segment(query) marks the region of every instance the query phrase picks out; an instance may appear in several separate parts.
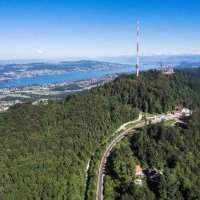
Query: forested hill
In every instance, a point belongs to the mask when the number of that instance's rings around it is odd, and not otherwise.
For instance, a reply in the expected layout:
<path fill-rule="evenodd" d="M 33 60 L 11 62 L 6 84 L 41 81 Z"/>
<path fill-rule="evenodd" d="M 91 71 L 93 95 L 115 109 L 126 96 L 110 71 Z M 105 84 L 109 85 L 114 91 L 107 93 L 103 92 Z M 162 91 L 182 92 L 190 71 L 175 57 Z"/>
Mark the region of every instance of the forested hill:
<path fill-rule="evenodd" d="M 127 75 L 121 76 L 112 82 L 86 92 L 69 96 L 63 102 L 51 102 L 47 105 L 42 105 L 34 106 L 30 104 L 17 105 L 11 108 L 8 112 L 0 114 L 0 198 L 5 199 L 61 199 L 78 200 L 84 198 L 85 190 L 85 172 L 87 164 L 94 152 L 100 151 L 101 146 L 116 128 L 121 124 L 137 117 L 139 109 L 146 112 L 163 112 L 174 109 L 178 105 L 183 104 L 193 109 L 199 107 L 200 91 L 200 78 L 193 73 L 185 71 L 177 71 L 175 75 L 167 77 L 155 71 L 143 72 L 137 81 L 135 75 Z M 200 69 L 195 69 L 197 74 L 199 74 Z M 90 191 L 92 195 L 96 191 Z"/>
<path fill-rule="evenodd" d="M 121 102 L 125 104 L 129 104 L 133 106 L 138 108 L 143 111 L 152 113 L 153 112 L 159 112 L 157 113 L 168 111 L 174 109 L 177 105 L 181 104 L 192 108 L 200 105 L 199 103 L 200 85 L 200 68 L 197 69 L 179 70 L 173 75 L 169 76 L 162 75 L 159 71 L 150 71 L 142 73 L 139 79 L 137 79 L 132 75 L 125 75 L 121 76 L 112 82 L 107 84 L 103 87 L 97 88 L 98 91 L 106 96 L 108 95 L 115 96 Z"/>

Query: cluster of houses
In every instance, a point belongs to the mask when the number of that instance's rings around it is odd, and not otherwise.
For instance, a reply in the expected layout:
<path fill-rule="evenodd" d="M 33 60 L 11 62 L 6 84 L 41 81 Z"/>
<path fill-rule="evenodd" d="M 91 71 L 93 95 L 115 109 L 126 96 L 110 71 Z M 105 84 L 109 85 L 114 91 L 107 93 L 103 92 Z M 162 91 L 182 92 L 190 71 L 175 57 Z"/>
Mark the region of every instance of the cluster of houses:
<path fill-rule="evenodd" d="M 188 117 L 192 115 L 192 111 L 188 108 L 186 108 L 182 106 L 178 106 L 175 108 L 175 112 L 173 113 L 181 113 L 183 116 Z"/>
<path fill-rule="evenodd" d="M 171 75 L 175 73 L 174 69 L 172 68 L 174 67 L 167 67 L 162 69 L 162 74 L 167 75 Z"/>
<path fill-rule="evenodd" d="M 32 101 L 32 105 L 41 105 L 39 104 L 47 105 L 48 103 L 48 99 L 42 99 L 44 98 L 40 99 L 39 99 L 33 102 Z"/>
<path fill-rule="evenodd" d="M 137 185 L 142 185 L 145 178 L 150 181 L 153 182 L 158 182 L 160 179 L 161 174 L 162 176 L 162 171 L 158 170 L 159 169 L 153 168 L 143 169 L 141 165 L 137 164 L 135 168 L 135 178 L 134 183 Z M 178 106 L 174 109 L 176 110 L 171 113 L 169 113 L 169 115 L 172 114 L 188 117 L 192 115 L 192 111 L 189 109 L 182 106 Z M 162 121 L 162 116 L 160 118 Z M 164 115 L 163 118 L 165 118 Z"/>

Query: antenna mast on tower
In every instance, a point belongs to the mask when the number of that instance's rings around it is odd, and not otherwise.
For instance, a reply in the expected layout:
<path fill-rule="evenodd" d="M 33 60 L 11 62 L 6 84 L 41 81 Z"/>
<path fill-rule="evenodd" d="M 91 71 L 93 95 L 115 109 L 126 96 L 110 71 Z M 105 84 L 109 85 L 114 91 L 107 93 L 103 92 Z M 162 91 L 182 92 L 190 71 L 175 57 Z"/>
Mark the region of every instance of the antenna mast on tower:
<path fill-rule="evenodd" d="M 139 43 L 139 35 L 140 29 L 139 24 L 140 26 L 139 21 L 137 21 L 137 54 L 136 61 L 137 59 L 136 64 L 136 76 L 139 77 L 139 71 L 140 59 L 139 50 L 140 52 Z"/>

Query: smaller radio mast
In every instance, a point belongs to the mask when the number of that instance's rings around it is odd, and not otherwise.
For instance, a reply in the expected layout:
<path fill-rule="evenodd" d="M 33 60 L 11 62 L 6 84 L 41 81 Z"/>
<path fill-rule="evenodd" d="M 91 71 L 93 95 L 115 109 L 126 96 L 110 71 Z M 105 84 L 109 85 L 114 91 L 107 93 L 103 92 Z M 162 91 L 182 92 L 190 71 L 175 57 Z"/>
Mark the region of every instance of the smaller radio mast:
<path fill-rule="evenodd" d="M 139 72 L 140 58 L 139 52 L 140 50 L 139 44 L 139 40 L 140 26 L 139 21 L 137 21 L 137 49 L 136 64 L 136 76 L 139 77 Z"/>

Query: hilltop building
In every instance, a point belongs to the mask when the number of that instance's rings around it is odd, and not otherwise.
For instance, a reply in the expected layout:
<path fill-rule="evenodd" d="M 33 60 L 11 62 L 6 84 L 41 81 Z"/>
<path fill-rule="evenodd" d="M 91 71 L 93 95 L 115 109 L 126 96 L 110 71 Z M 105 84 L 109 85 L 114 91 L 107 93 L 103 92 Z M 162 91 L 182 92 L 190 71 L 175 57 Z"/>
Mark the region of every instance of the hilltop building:
<path fill-rule="evenodd" d="M 167 75 L 171 75 L 175 73 L 173 66 L 163 66 L 165 67 L 161 66 L 161 70 L 162 74 Z"/>

